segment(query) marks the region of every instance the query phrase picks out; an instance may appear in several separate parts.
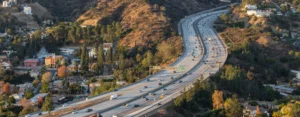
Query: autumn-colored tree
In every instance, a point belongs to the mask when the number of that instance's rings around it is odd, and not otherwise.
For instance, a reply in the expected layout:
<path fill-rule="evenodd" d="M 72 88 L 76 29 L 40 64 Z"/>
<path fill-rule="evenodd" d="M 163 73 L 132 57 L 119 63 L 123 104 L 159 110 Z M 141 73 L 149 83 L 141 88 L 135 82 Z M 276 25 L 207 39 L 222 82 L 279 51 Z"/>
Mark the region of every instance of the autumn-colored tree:
<path fill-rule="evenodd" d="M 63 78 L 67 77 L 68 73 L 67 72 L 67 67 L 66 66 L 62 66 L 58 68 L 57 72 L 58 78 Z"/>
<path fill-rule="evenodd" d="M 3 87 L 3 93 L 4 93 L 9 95 L 11 92 L 11 87 L 10 83 L 6 83 Z"/>
<path fill-rule="evenodd" d="M 48 111 L 49 116 L 50 114 L 50 112 L 53 107 L 53 104 L 51 96 L 47 96 L 45 99 L 44 104 L 43 102 L 42 110 L 44 111 Z"/>
<path fill-rule="evenodd" d="M 37 100 L 37 104 L 40 108 L 42 106 L 43 102 L 43 97 L 41 96 L 39 96 Z"/>
<path fill-rule="evenodd" d="M 43 74 L 42 77 L 42 82 L 45 83 L 49 83 L 51 81 L 52 77 L 52 73 L 51 72 L 47 72 Z"/>
<path fill-rule="evenodd" d="M 221 91 L 215 90 L 212 96 L 213 106 L 214 109 L 218 109 L 223 108 L 223 102 L 224 104 L 223 96 L 223 92 Z"/>

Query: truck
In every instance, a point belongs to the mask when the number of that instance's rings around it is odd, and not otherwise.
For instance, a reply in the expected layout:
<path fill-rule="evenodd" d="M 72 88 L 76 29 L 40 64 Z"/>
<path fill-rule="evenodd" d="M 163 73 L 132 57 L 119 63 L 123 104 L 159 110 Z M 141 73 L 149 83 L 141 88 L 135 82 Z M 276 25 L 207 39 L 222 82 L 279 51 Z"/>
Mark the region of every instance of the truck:
<path fill-rule="evenodd" d="M 116 94 L 114 94 L 110 96 L 110 100 L 113 100 L 117 98 L 119 96 Z"/>

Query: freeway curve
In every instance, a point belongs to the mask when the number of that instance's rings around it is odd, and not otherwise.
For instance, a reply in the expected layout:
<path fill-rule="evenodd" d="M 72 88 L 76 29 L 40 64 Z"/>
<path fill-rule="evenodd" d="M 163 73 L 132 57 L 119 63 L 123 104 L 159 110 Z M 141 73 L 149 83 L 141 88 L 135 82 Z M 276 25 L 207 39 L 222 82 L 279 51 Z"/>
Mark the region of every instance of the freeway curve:
<path fill-rule="evenodd" d="M 184 19 L 180 25 L 184 40 L 186 41 L 185 46 L 190 46 L 194 47 L 195 45 L 194 51 L 198 51 L 200 55 L 199 57 L 200 59 L 199 63 L 190 71 L 192 74 L 186 76 L 181 79 L 182 83 L 178 83 L 166 86 L 165 88 L 166 90 L 162 89 L 155 92 L 156 96 L 144 96 L 150 100 L 146 101 L 143 99 L 138 99 L 127 104 L 130 106 L 122 106 L 118 107 L 106 112 L 102 113 L 103 116 L 108 117 L 113 115 L 118 116 L 126 116 L 130 117 L 135 116 L 139 117 L 140 116 L 148 116 L 155 113 L 161 106 L 157 104 L 167 104 L 172 101 L 177 97 L 181 95 L 184 88 L 189 89 L 195 81 L 201 77 L 201 74 L 204 79 L 208 78 L 210 74 L 216 73 L 219 69 L 219 67 L 223 65 L 226 60 L 227 56 L 226 47 L 223 43 L 218 37 L 214 30 L 212 28 L 213 23 L 216 18 L 223 13 L 227 13 L 227 10 L 223 10 L 209 13 L 204 13 L 199 15 L 193 15 Z M 160 99 L 160 94 L 164 94 L 164 98 Z M 134 107 L 134 105 L 139 105 L 139 107 Z M 196 48 L 197 45 L 201 46 Z M 195 43 L 191 45 L 191 43 Z"/>
<path fill-rule="evenodd" d="M 206 12 L 200 13 L 186 17 L 179 23 L 182 37 L 183 35 L 184 49 L 184 54 L 171 66 L 177 67 L 184 66 L 187 71 L 178 71 L 175 73 L 172 71 L 167 71 L 165 70 L 151 76 L 134 84 L 118 89 L 118 91 L 106 93 L 87 100 L 69 104 L 69 106 L 57 108 L 52 111 L 52 116 L 81 117 L 91 115 L 95 113 L 100 113 L 105 117 L 109 117 L 114 115 L 119 116 L 140 116 L 145 115 L 160 107 L 158 103 L 165 104 L 171 101 L 176 97 L 180 95 L 183 88 L 187 89 L 192 86 L 193 83 L 202 76 L 207 79 L 210 74 L 216 73 L 219 69 L 219 65 L 223 65 L 227 57 L 226 47 L 224 45 L 212 28 L 213 21 L 221 14 L 227 12 L 227 10 L 220 10 L 222 11 Z M 75 108 L 79 105 L 102 99 L 113 94 L 121 95 L 115 100 L 106 100 L 103 102 L 95 104 L 91 106 L 79 109 L 76 114 L 72 114 L 69 112 L 62 114 L 58 114 L 55 112 L 62 111 L 65 109 L 69 110 Z M 93 109 L 93 112 L 86 112 L 87 109 Z M 42 115 L 47 116 L 47 112 L 43 112 Z M 34 114 L 31 116 L 39 116 L 38 114 Z M 149 93 L 155 94 L 157 95 L 149 95 Z M 162 86 L 158 84 L 162 82 Z M 162 98 L 159 97 L 163 94 Z M 147 86 L 147 88 L 143 87 Z"/>

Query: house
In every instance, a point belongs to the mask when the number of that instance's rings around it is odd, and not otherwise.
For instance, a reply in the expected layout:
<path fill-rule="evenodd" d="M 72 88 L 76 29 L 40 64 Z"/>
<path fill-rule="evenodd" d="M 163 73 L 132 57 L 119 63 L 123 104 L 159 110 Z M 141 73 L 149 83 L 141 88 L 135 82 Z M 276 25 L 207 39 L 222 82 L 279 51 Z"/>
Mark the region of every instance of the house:
<path fill-rule="evenodd" d="M 252 16 L 250 15 L 255 15 L 257 17 L 267 17 L 271 16 L 273 12 L 270 10 L 247 10 L 247 15 Z"/>
<path fill-rule="evenodd" d="M 89 57 L 92 58 L 96 58 L 97 56 L 97 48 L 92 48 L 89 52 Z"/>
<path fill-rule="evenodd" d="M 30 74 L 30 76 L 34 78 L 38 78 L 39 73 L 40 75 L 40 70 L 31 70 L 29 74 Z"/>
<path fill-rule="evenodd" d="M 67 48 L 60 48 L 60 50 L 61 54 L 66 55 L 70 55 L 74 53 L 75 51 L 75 49 Z"/>
<path fill-rule="evenodd" d="M 247 6 L 246 4 L 244 8 L 247 10 L 257 10 L 257 6 L 255 5 L 247 4 Z"/>
<path fill-rule="evenodd" d="M 17 101 L 21 100 L 23 97 L 23 95 L 21 94 L 14 94 L 8 97 L 12 97 Z"/>
<path fill-rule="evenodd" d="M 265 114 L 269 117 L 270 115 L 270 113 L 268 113 L 268 110 L 264 108 L 257 106 L 252 106 L 246 103 L 241 104 L 245 107 L 243 110 L 243 117 L 255 117 L 257 113 L 257 111 L 258 111 Z"/>
<path fill-rule="evenodd" d="M 16 53 L 16 51 L 12 50 L 3 50 L 3 53 L 6 53 L 7 56 L 9 56 L 13 53 Z"/>
<path fill-rule="evenodd" d="M 40 63 L 39 59 L 27 59 L 25 60 L 24 61 L 24 67 L 36 67 L 40 65 Z"/>
<path fill-rule="evenodd" d="M 6 55 L 0 55 L 0 69 L 2 69 L 6 70 L 11 69 L 12 66 L 9 60 Z"/>
<path fill-rule="evenodd" d="M 27 6 L 25 6 L 23 11 L 25 11 L 23 12 L 27 15 L 32 15 L 32 11 L 31 7 Z"/>
<path fill-rule="evenodd" d="M 44 48 L 43 46 L 37 54 L 37 58 L 40 59 L 44 59 L 49 56 L 52 56 L 54 54 L 52 53 L 48 53 L 45 47 Z"/>
<path fill-rule="evenodd" d="M 2 38 L 7 36 L 7 33 L 0 33 L 0 37 L 2 37 Z"/>
<path fill-rule="evenodd" d="M 106 55 L 107 51 L 113 47 L 113 43 L 103 43 L 103 48 Z"/>
<path fill-rule="evenodd" d="M 12 5 L 12 3 L 8 1 L 3 1 L 2 7 L 11 7 Z"/>
<path fill-rule="evenodd" d="M 64 62 L 64 56 L 52 54 L 54 55 L 50 56 L 49 56 L 45 58 L 45 65 L 48 67 L 55 67 L 55 65 L 57 65 L 58 63 L 58 65 L 62 63 L 60 62 Z"/>

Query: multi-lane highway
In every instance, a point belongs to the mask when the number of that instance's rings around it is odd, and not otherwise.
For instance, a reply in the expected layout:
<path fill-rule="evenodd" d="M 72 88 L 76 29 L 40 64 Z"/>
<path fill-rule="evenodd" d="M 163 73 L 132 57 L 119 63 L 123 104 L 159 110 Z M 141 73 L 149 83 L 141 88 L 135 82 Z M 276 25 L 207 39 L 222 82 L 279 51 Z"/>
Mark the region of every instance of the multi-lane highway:
<path fill-rule="evenodd" d="M 205 80 L 211 74 L 216 73 L 219 69 L 219 67 L 223 65 L 227 57 L 226 48 L 213 29 L 212 28 L 213 22 L 220 14 L 228 12 L 226 10 L 205 12 L 192 15 L 185 18 L 179 23 L 181 35 L 182 35 L 184 44 L 184 54 L 171 66 L 177 67 L 181 66 L 185 67 L 185 71 L 162 71 L 131 85 L 121 88 L 116 91 L 107 93 L 82 101 L 70 104 L 64 107 L 57 108 L 51 112 L 51 116 L 79 117 L 88 116 L 99 112 L 103 117 L 120 116 L 141 116 L 152 113 L 163 105 L 171 101 L 180 95 L 184 88 L 188 89 L 198 79 L 202 76 Z M 114 100 L 109 100 L 108 97 L 116 93 L 119 96 Z M 43 116 L 47 116 L 47 112 L 43 112 L 42 115 Z M 91 112 L 87 112 L 88 108 L 93 110 Z M 41 116 L 37 114 L 33 114 L 32 116 Z M 92 104 L 85 106 L 83 105 L 90 103 Z"/>

